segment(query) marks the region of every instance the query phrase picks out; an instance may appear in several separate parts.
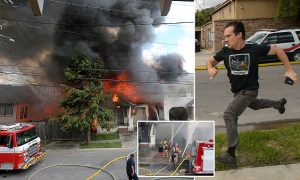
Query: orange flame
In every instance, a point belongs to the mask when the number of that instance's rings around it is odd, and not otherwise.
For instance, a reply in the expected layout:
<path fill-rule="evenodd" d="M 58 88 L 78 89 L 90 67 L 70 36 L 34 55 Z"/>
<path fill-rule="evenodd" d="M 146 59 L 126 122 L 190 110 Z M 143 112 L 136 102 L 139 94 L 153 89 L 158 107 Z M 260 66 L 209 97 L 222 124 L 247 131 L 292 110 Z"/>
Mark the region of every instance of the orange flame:
<path fill-rule="evenodd" d="M 118 94 L 114 94 L 112 98 L 112 101 L 115 103 L 119 101 L 119 97 L 116 95 Z"/>
<path fill-rule="evenodd" d="M 125 81 L 129 80 L 129 76 L 127 72 L 123 72 L 116 77 L 117 82 L 107 81 L 103 82 L 104 84 L 104 90 L 106 93 L 110 92 L 116 95 L 118 98 L 121 97 L 131 102 L 136 103 L 140 102 L 144 102 L 144 98 L 140 95 L 138 91 L 139 91 L 138 87 L 133 85 L 131 82 L 127 82 Z M 115 102 L 114 99 L 114 97 L 112 97 L 113 102 Z"/>

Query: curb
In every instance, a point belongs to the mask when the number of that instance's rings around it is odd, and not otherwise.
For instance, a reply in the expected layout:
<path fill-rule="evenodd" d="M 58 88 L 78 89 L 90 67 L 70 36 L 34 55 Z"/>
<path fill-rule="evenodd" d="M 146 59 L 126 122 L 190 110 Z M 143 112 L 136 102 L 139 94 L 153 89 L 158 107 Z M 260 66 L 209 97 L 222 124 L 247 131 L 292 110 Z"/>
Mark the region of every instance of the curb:
<path fill-rule="evenodd" d="M 282 119 L 270 121 L 254 122 L 242 124 L 238 124 L 238 127 L 245 127 L 258 126 L 269 125 L 274 124 L 287 123 L 291 123 L 300 122 L 300 118 L 295 118 L 297 119 L 293 118 L 295 119 Z M 216 125 L 215 128 L 226 128 L 226 126 L 224 125 Z"/>
<path fill-rule="evenodd" d="M 273 62 L 275 63 L 271 63 L 259 64 L 259 67 L 265 67 L 274 66 L 283 65 L 283 63 L 281 62 Z M 197 66 L 196 65 L 195 70 L 207 70 L 205 65 L 201 66 Z M 225 69 L 225 66 L 224 65 L 220 65 L 219 67 L 218 65 L 218 69 Z M 290 64 L 300 64 L 300 62 L 290 62 Z"/>

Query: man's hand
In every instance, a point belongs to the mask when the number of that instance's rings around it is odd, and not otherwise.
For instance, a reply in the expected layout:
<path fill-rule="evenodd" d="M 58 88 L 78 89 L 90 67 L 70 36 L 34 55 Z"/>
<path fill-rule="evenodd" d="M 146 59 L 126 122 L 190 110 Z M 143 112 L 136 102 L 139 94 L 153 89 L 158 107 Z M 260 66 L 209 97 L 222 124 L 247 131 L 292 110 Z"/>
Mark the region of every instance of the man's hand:
<path fill-rule="evenodd" d="M 208 74 L 209 74 L 211 78 L 216 76 L 218 72 L 218 68 L 217 70 L 216 66 L 212 68 L 209 68 L 208 70 Z"/>
<path fill-rule="evenodd" d="M 216 66 L 219 62 L 214 59 L 215 58 L 211 58 L 207 61 L 206 68 L 207 66 L 208 74 L 209 74 L 211 79 L 217 75 L 218 71 L 217 66 Z"/>
<path fill-rule="evenodd" d="M 286 71 L 285 75 L 283 76 L 288 77 L 294 81 L 294 82 L 298 80 L 297 75 L 293 70 L 288 70 L 290 71 Z"/>
<path fill-rule="evenodd" d="M 284 51 L 284 50 L 280 48 L 275 46 L 271 46 L 270 50 L 268 54 L 269 55 L 276 55 L 280 61 L 282 61 L 284 65 L 286 72 L 284 76 L 287 77 L 288 77 L 294 81 L 294 82 L 297 81 L 298 77 L 297 79 L 297 74 L 293 71 L 292 67 L 288 59 L 288 57 Z"/>

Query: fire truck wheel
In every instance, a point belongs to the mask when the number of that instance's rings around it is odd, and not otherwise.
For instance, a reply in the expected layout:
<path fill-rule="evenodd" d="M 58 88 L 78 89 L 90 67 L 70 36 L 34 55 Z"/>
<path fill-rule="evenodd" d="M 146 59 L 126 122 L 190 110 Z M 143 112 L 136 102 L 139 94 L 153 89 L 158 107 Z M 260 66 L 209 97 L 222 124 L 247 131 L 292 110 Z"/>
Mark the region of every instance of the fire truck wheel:
<path fill-rule="evenodd" d="M 298 62 L 300 62 L 300 49 L 296 50 L 295 52 L 293 52 L 292 56 L 292 60 Z"/>

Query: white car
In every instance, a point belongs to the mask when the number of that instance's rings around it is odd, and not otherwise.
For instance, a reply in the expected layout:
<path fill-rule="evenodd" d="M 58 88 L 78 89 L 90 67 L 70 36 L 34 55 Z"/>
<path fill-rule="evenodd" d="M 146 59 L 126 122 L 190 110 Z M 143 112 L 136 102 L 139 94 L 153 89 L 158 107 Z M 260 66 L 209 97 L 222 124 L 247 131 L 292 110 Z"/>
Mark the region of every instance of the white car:
<path fill-rule="evenodd" d="M 292 29 L 276 30 L 272 30 L 268 29 L 270 30 L 262 30 L 257 32 L 247 39 L 246 43 L 252 44 L 250 43 L 260 44 L 271 45 L 275 45 L 283 49 L 287 54 L 290 60 L 296 61 L 300 61 L 300 29 Z M 260 59 L 263 61 L 275 60 L 278 59 L 274 56 L 267 56 Z"/>

